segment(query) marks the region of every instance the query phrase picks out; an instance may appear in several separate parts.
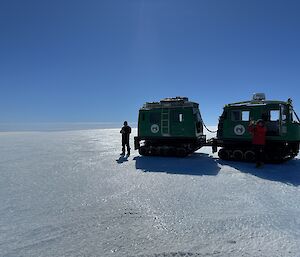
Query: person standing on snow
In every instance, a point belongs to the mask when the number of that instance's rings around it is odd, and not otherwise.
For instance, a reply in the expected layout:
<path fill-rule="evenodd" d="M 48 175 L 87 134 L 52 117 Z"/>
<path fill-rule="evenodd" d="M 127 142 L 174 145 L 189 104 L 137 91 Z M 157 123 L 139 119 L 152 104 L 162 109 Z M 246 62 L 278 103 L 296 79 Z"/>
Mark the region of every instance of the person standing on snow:
<path fill-rule="evenodd" d="M 253 121 L 250 122 L 249 127 L 249 131 L 252 135 L 252 142 L 255 153 L 256 166 L 257 168 L 263 165 L 263 161 L 265 156 L 264 152 L 265 148 L 266 140 L 266 135 L 267 129 L 266 129 L 264 121 L 262 119 L 258 119 L 256 123 Z"/>
<path fill-rule="evenodd" d="M 131 131 L 131 127 L 129 126 L 128 125 L 127 121 L 124 121 L 124 125 L 121 130 L 120 132 L 122 135 L 122 151 L 121 155 L 125 155 L 125 145 L 127 148 L 127 154 L 129 157 L 130 153 L 130 149 L 129 140 Z"/>

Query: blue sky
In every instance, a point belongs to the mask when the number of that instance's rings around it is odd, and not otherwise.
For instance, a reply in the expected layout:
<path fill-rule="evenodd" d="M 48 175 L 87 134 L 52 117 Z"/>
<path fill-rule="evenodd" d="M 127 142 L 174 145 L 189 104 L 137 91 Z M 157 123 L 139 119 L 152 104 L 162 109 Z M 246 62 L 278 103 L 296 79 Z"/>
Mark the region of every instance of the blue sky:
<path fill-rule="evenodd" d="M 296 110 L 300 111 L 300 1 L 238 0 L 180 0 L 141 0 L 63 1 L 1 0 L 0 8 L 0 122 L 117 122 L 125 120 L 136 121 L 139 107 L 145 102 L 158 100 L 165 97 L 182 95 L 200 103 L 202 115 L 207 124 L 216 125 L 224 104 L 236 101 L 250 99 L 253 92 L 265 92 L 268 98 L 282 100 L 293 97 Z"/>

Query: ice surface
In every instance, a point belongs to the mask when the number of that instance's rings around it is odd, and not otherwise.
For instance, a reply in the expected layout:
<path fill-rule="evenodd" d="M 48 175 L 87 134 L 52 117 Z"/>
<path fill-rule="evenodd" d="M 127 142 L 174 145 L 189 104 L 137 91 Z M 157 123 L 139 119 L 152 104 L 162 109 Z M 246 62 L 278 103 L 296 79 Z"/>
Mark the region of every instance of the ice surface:
<path fill-rule="evenodd" d="M 92 130 L 53 132 L 24 132 L 0 133 L 0 256 L 31 256 L 35 257 L 72 256 L 230 256 L 300 256 L 300 162 L 299 158 L 280 165 L 267 165 L 262 169 L 254 169 L 253 164 L 219 161 L 206 146 L 187 158 L 140 157 L 134 150 L 128 159 L 118 156 L 121 151 L 119 129 L 98 129 Z M 134 128 L 131 140 L 136 132 Z"/>

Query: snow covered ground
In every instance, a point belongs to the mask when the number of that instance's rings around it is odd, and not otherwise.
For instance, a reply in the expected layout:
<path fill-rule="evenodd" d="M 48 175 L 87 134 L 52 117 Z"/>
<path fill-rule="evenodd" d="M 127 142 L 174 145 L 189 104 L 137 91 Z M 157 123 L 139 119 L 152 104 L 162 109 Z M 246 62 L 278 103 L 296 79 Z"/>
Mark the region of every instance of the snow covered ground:
<path fill-rule="evenodd" d="M 120 138 L 119 129 L 99 129 L 91 130 L 52 132 L 4 132 L 0 134 L 0 255 L 8 257 L 25 256 L 41 257 L 72 256 L 163 256 L 271 256 L 300 256 L 300 162 L 299 158 L 280 165 L 267 165 L 262 169 L 255 169 L 253 164 L 220 161 L 208 148 L 202 148 L 196 153 L 186 158 L 141 157 L 134 150 L 128 160 L 120 158 Z M 137 131 L 133 130 L 132 140 Z"/>

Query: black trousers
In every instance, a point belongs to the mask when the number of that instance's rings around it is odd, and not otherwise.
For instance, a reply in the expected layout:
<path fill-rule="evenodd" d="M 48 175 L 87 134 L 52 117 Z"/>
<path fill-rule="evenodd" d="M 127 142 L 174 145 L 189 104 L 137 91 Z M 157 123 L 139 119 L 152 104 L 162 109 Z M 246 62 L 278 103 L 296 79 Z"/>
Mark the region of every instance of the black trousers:
<path fill-rule="evenodd" d="M 265 146 L 263 145 L 254 145 L 255 159 L 257 164 L 262 164 L 260 163 L 264 162 L 265 158 Z"/>
<path fill-rule="evenodd" d="M 127 153 L 130 154 L 130 148 L 129 141 L 122 141 L 122 153 L 125 153 L 125 146 L 127 149 Z"/>

